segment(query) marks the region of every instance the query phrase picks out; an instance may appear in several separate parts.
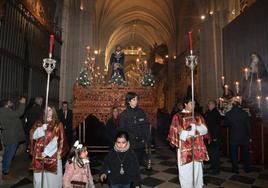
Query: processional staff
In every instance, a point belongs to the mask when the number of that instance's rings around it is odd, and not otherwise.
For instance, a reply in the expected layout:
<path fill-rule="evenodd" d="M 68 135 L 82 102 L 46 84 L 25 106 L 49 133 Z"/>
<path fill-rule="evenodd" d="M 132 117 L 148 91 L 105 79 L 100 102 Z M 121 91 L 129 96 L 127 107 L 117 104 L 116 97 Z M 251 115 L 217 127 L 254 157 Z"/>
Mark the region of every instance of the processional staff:
<path fill-rule="evenodd" d="M 47 74 L 47 80 L 46 93 L 45 110 L 45 124 L 47 124 L 47 115 L 48 103 L 49 89 L 50 79 L 50 75 L 53 71 L 55 68 L 56 64 L 56 60 L 52 59 L 52 54 L 54 42 L 54 35 L 50 35 L 49 46 L 49 57 L 44 59 L 43 60 L 43 68 L 46 70 Z M 42 161 L 42 170 L 41 183 L 41 187 L 43 188 L 44 184 L 44 158 Z M 45 141 L 45 136 L 44 139 Z"/>
<path fill-rule="evenodd" d="M 189 34 L 189 41 L 190 51 L 190 55 L 186 56 L 186 66 L 190 68 L 191 72 L 191 88 L 192 106 L 192 122 L 196 121 L 195 120 L 194 113 L 194 108 L 195 104 L 194 99 L 194 70 L 197 65 L 197 61 L 198 57 L 195 55 L 193 55 L 192 40 L 192 31 L 190 31 Z M 194 159 L 194 144 L 195 138 L 196 137 L 192 136 L 192 169 L 193 169 L 192 174 L 192 178 L 193 188 L 195 187 L 195 176 Z"/>

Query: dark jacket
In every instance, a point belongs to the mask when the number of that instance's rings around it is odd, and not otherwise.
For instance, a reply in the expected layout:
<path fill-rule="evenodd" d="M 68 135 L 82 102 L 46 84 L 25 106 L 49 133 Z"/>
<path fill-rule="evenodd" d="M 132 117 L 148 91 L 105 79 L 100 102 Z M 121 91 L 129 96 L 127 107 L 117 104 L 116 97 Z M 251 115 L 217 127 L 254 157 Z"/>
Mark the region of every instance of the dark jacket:
<path fill-rule="evenodd" d="M 135 152 L 131 149 L 129 149 L 125 152 L 117 152 L 113 149 L 112 148 L 105 158 L 104 161 L 100 174 L 105 174 L 108 176 L 108 180 L 110 184 L 128 184 L 133 183 L 135 187 L 136 186 L 140 186 L 141 182 L 139 167 Z M 124 173 L 122 176 L 120 173 L 121 164 L 120 160 L 122 161 Z"/>
<path fill-rule="evenodd" d="M 62 109 L 61 109 L 57 112 L 59 120 L 61 121 L 64 127 L 64 129 L 65 135 L 68 141 L 68 144 L 71 145 L 73 140 L 72 122 L 72 116 L 73 118 L 72 110 L 68 109 L 67 112 L 66 118 L 65 119 L 65 115 Z"/>
<path fill-rule="evenodd" d="M 38 120 L 42 120 L 43 118 L 44 108 L 41 106 L 37 104 L 34 104 L 26 113 L 26 120 L 27 118 L 26 127 L 26 132 L 28 133 L 32 127 Z"/>
<path fill-rule="evenodd" d="M 110 144 L 108 145 L 112 147 L 114 144 L 114 140 L 117 133 L 117 129 L 119 125 L 119 121 L 115 120 L 112 117 L 107 121 L 106 126 L 106 137 L 109 143 Z"/>
<path fill-rule="evenodd" d="M 130 140 L 130 147 L 134 149 L 146 147 L 145 146 L 146 143 L 150 143 L 150 126 L 147 118 L 145 113 L 140 107 L 132 108 L 129 106 L 120 114 L 119 129 L 120 130 L 128 132 Z"/>
<path fill-rule="evenodd" d="M 230 111 L 226 113 L 224 124 L 225 126 L 230 128 L 230 144 L 249 144 L 249 140 L 251 137 L 251 133 L 250 120 L 248 114 L 239 107 L 238 106 L 234 106 Z"/>
<path fill-rule="evenodd" d="M 23 127 L 22 122 L 19 117 L 23 114 L 25 106 L 25 104 L 20 104 L 17 110 L 14 110 L 14 111 L 8 108 L 2 107 L 4 108 L 0 108 L 0 124 L 3 129 L 3 131 L 1 137 L 4 144 L 16 144 L 22 141 L 24 141 L 25 137 Z"/>
<path fill-rule="evenodd" d="M 213 140 L 215 139 L 220 140 L 221 136 L 220 126 L 222 118 L 217 108 L 214 108 L 214 109 L 210 111 L 210 110 L 207 111 L 204 116 L 208 129 L 211 139 Z"/>

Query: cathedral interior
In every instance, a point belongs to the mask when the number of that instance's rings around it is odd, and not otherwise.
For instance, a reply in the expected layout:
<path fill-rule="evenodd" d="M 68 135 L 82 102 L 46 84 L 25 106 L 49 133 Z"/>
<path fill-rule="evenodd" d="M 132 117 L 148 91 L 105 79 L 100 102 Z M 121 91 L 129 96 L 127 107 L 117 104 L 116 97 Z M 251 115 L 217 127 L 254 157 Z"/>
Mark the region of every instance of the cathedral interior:
<path fill-rule="evenodd" d="M 0 0 L 0 99 L 11 99 L 15 101 L 24 96 L 28 100 L 39 96 L 48 97 L 48 101 L 60 108 L 62 101 L 68 101 L 73 112 L 73 127 L 77 132 L 79 139 L 91 145 L 92 155 L 92 170 L 96 187 L 108 187 L 97 179 L 103 152 L 97 152 L 96 145 L 105 148 L 105 142 L 99 139 L 103 125 L 109 117 L 111 107 L 117 105 L 121 111 L 125 108 L 124 95 L 129 91 L 135 91 L 140 96 L 140 104 L 146 112 L 156 133 L 158 128 L 156 115 L 159 110 L 166 113 L 172 113 L 186 96 L 194 96 L 201 111 L 205 113 L 208 100 L 216 100 L 223 115 L 227 111 L 233 98 L 243 99 L 242 105 L 250 115 L 253 132 L 251 153 L 251 161 L 253 165 L 253 172 L 248 174 L 243 173 L 233 174 L 230 166 L 228 141 L 229 133 L 226 128 L 222 128 L 223 139 L 222 148 L 221 174 L 216 176 L 204 175 L 205 187 L 264 187 L 268 187 L 268 141 L 265 137 L 268 133 L 268 1 L 264 0 Z M 155 147 L 152 156 L 152 171 L 142 170 L 142 187 L 180 187 L 176 165 L 176 156 L 166 143 L 166 139 L 161 139 L 156 135 Z M 0 187 L 32 187 L 32 174 L 28 171 L 30 160 L 20 147 L 12 164 L 19 178 L 9 182 L 0 180 Z M 119 45 L 124 53 L 124 61 L 123 65 L 124 79 L 119 75 L 114 75 L 114 67 L 109 60 Z M 49 57 L 57 62 L 51 73 L 48 73 L 45 66 Z M 262 65 L 255 74 L 252 67 L 252 53 L 258 57 L 257 62 Z M 194 57 L 194 69 L 188 65 L 190 57 Z M 49 79 L 49 93 L 46 87 Z"/>

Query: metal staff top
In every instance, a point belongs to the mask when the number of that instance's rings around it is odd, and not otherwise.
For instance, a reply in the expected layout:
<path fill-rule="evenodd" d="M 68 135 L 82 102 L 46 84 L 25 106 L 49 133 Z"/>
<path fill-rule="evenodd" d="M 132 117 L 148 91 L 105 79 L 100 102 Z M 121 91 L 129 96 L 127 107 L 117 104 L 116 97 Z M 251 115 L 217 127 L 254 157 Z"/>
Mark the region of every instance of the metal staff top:
<path fill-rule="evenodd" d="M 190 55 L 186 56 L 186 66 L 190 68 L 191 72 L 191 85 L 192 101 L 192 118 L 194 121 L 194 105 L 195 107 L 194 100 L 194 79 L 193 72 L 198 63 L 198 61 L 197 63 L 198 57 L 195 55 L 193 55 L 193 51 L 191 49 L 190 51 Z"/>
<path fill-rule="evenodd" d="M 49 88 L 50 78 L 50 74 L 52 73 L 56 66 L 56 60 L 55 60 L 50 57 L 48 58 L 43 59 L 43 66 L 46 71 L 48 75 L 47 80 L 46 95 L 45 111 L 45 123 L 47 123 L 47 114 L 48 102 Z"/>

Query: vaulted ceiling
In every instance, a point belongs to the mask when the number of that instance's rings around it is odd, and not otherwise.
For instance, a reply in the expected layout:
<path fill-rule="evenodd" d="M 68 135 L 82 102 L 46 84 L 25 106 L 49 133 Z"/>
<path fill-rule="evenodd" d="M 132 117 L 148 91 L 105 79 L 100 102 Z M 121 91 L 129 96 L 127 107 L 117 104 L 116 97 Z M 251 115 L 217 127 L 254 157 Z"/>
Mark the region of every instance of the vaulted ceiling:
<path fill-rule="evenodd" d="M 148 52 L 150 46 L 156 43 L 159 44 L 163 43 L 169 45 L 176 34 L 175 16 L 174 11 L 173 0 L 163 0 L 159 1 L 153 0 L 146 0 L 146 4 L 143 0 L 96 0 L 96 32 L 98 35 L 98 46 L 105 49 L 107 57 L 113 51 L 116 44 L 120 44 L 124 47 L 129 46 L 139 46 Z"/>

